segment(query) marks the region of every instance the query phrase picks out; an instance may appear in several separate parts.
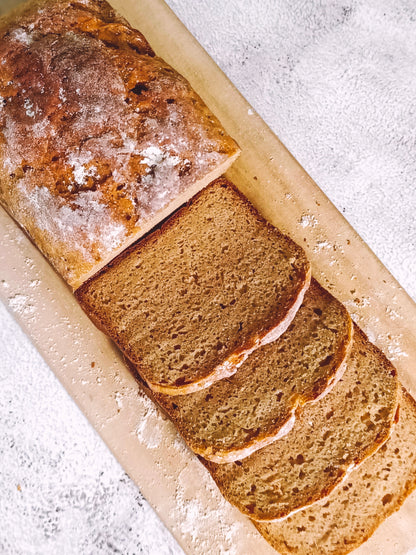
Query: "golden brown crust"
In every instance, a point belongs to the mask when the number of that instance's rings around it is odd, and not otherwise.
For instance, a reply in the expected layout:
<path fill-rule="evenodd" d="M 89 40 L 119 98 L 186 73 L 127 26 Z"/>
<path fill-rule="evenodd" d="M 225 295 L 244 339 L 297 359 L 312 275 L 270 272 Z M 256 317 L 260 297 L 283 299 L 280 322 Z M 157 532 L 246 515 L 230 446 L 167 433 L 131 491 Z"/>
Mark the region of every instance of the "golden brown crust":
<path fill-rule="evenodd" d="M 35 29 L 41 34 L 45 35 L 49 34 L 58 35 L 70 31 L 77 32 L 81 31 L 101 41 L 111 47 L 117 47 L 123 49 L 132 49 L 140 54 L 154 56 L 154 52 L 145 38 L 141 33 L 130 26 L 126 19 L 117 14 L 105 0 L 33 0 L 20 5 L 10 13 L 0 18 L 0 38 L 16 29 Z"/>
<path fill-rule="evenodd" d="M 225 169 L 238 153 L 238 148 L 184 78 L 154 54 L 146 39 L 115 13 L 106 2 L 95 0 L 80 2 L 56 0 L 30 4 L 12 17 L 0 21 L 0 124 L 0 202 L 28 233 L 61 274 L 74 288 L 157 222 L 158 216 L 174 202 L 181 204 L 203 185 L 205 177 Z"/>

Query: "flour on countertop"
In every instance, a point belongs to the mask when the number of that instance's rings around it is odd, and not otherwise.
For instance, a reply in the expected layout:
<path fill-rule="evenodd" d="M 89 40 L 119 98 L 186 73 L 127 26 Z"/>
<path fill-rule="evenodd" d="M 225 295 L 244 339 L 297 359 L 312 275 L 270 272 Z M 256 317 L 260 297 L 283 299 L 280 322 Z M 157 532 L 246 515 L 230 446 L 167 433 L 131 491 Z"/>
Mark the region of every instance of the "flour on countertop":
<path fill-rule="evenodd" d="M 44 555 L 91 553 L 114 553 L 152 555 L 184 555 L 177 543 L 115 459 L 99 436 L 63 388 L 28 338 L 5 308 L 0 303 L 0 342 L 4 345 L 0 359 L 0 377 L 2 392 L 0 399 L 0 434 L 2 449 L 2 470 L 0 477 L 2 496 L 1 512 L 2 518 L 1 551 L 8 554 L 37 553 Z"/>

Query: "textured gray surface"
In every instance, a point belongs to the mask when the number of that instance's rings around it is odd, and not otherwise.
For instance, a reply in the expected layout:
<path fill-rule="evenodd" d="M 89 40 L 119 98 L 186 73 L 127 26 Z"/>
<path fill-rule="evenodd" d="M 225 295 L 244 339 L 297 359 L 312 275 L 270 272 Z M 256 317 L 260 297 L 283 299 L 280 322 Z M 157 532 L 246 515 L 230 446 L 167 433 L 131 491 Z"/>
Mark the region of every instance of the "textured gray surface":
<path fill-rule="evenodd" d="M 409 293 L 416 299 L 416 188 L 413 183 L 416 167 L 415 157 L 416 113 L 414 102 L 416 90 L 416 5 L 413 0 L 368 0 L 364 2 L 301 0 L 239 0 L 200 2 L 192 0 L 168 0 L 169 4 L 251 103 L 338 207 Z M 62 388 L 8 313 L 3 308 L 0 312 L 0 388 L 0 552 L 22 554 L 167 554 L 180 552 L 174 541 Z"/>
<path fill-rule="evenodd" d="M 416 156 L 416 2 L 412 0 L 367 0 L 363 1 L 337 0 L 247 0 L 196 2 L 189 0 L 168 0 L 169 5 L 303 166 L 408 292 L 416 299 Z"/>
<path fill-rule="evenodd" d="M 64 555 L 111 554 L 155 554 L 166 555 L 182 553 L 173 538 L 110 453 L 107 448 L 63 389 L 43 360 L 12 318 L 0 303 L 0 342 L 2 355 L 0 361 L 0 553 L 6 555 L 19 554 L 54 555 L 59 552 Z"/>

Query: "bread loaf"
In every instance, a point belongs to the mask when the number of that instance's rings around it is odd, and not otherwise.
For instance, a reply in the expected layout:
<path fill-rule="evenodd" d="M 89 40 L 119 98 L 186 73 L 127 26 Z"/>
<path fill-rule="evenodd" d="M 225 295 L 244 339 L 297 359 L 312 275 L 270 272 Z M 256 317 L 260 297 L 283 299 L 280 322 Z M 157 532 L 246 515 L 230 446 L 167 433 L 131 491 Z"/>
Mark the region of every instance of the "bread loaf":
<path fill-rule="evenodd" d="M 310 281 L 310 266 L 302 249 L 264 220 L 236 188 L 224 179 L 219 179 L 193 198 L 191 202 L 172 216 L 163 226 L 132 247 L 76 292 L 77 297 L 86 312 L 101 329 L 114 340 L 152 390 L 171 395 L 190 393 L 209 386 L 218 380 L 232 375 L 252 351 L 264 344 L 278 338 L 288 327 L 301 303 Z"/>
<path fill-rule="evenodd" d="M 103 0 L 84 0 L 78 3 L 67 0 L 32 1 L 0 21 L 0 202 L 26 231 L 49 260 L 74 289 L 210 182 L 224 172 L 238 155 L 239 149 L 185 79 L 155 54 L 143 35 L 134 29 Z"/>
<path fill-rule="evenodd" d="M 313 279 L 311 285 L 305 295 L 304 301 L 287 331 L 278 340 L 255 351 L 232 377 L 217 382 L 207 389 L 184 396 L 169 396 L 155 393 L 153 397 L 173 421 L 190 448 L 198 454 L 214 462 L 221 463 L 230 462 L 244 457 L 282 437 L 289 432 L 294 423 L 296 410 L 304 404 L 318 399 L 327 392 L 342 375 L 345 367 L 344 363 L 352 344 L 352 321 L 346 309 Z"/>
<path fill-rule="evenodd" d="M 353 467 L 375 452 L 388 438 L 396 421 L 399 396 L 399 385 L 395 369 L 379 350 L 369 342 L 362 331 L 355 327 L 353 348 L 343 375 L 331 392 L 318 402 L 305 405 L 295 422 L 293 429 L 283 438 L 242 460 L 227 464 L 204 462 L 225 497 L 245 514 L 256 520 L 268 521 L 282 518 L 327 496 Z"/>

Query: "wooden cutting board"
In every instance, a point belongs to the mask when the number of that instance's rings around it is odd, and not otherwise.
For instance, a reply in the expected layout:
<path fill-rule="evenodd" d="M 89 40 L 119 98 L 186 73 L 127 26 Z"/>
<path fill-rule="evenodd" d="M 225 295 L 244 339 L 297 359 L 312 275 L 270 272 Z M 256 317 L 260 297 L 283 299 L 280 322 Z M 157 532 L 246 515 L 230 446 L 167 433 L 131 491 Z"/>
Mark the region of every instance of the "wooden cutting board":
<path fill-rule="evenodd" d="M 210 477 L 177 435 L 172 425 L 162 417 L 142 393 L 124 366 L 120 354 L 110 341 L 94 327 L 76 303 L 69 289 L 11 219 L 0 209 L 0 297 L 13 312 L 46 361 L 111 450 L 188 554 L 225 553 L 238 555 L 275 553 L 257 533 L 251 523 L 223 500 Z M 289 234 L 304 247 L 313 265 L 315 277 L 346 305 L 356 321 L 395 364 L 402 380 L 413 395 L 416 391 L 416 306 L 343 217 L 250 106 L 162 0 L 111 0 L 113 6 L 146 35 L 154 50 L 185 76 L 241 146 L 243 154 L 228 175 L 271 222 Z M 403 554 L 416 545 L 416 495 L 412 495 L 399 512 L 384 523 L 372 538 L 356 552 L 365 555 Z M 2 8 L 11 2 L 3 0 Z"/>

